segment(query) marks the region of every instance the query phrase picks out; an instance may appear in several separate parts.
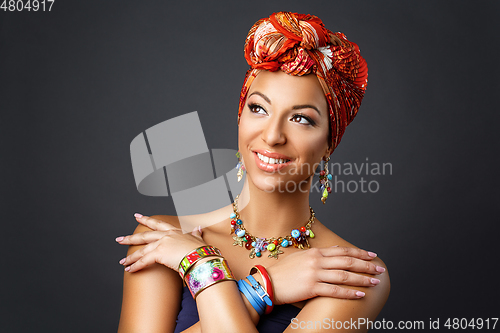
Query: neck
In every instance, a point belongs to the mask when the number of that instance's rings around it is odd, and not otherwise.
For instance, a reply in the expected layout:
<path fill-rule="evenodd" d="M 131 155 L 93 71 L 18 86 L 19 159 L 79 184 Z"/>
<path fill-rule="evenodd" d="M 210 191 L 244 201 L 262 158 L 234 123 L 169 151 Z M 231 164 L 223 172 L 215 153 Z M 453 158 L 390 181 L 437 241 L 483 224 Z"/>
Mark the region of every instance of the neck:
<path fill-rule="evenodd" d="M 244 225 L 248 232 L 254 236 L 268 238 L 289 235 L 292 229 L 298 229 L 307 223 L 311 215 L 309 207 L 309 191 L 312 179 L 309 180 L 308 185 L 303 187 L 304 189 L 307 187 L 307 191 L 283 192 L 267 192 L 259 189 L 246 177 L 244 186 L 238 201 L 238 209 Z"/>

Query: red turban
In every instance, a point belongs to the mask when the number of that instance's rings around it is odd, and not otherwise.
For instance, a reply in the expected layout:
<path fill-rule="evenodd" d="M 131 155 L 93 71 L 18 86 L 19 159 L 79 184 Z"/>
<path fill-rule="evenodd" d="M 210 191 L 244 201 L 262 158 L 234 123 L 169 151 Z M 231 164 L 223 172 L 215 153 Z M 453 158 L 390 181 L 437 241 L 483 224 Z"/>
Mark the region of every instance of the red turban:
<path fill-rule="evenodd" d="M 245 44 L 245 57 L 251 68 L 247 71 L 240 97 L 238 118 L 238 122 L 245 103 L 248 90 L 256 75 L 262 70 L 276 71 L 281 70 L 286 73 L 299 76 L 314 73 L 318 78 L 328 103 L 330 116 L 331 140 L 330 144 L 334 149 L 338 145 L 347 125 L 353 120 L 359 108 L 366 89 L 368 72 L 366 61 L 361 57 L 359 48 L 355 43 L 348 41 L 345 35 L 339 32 L 333 33 L 325 28 L 321 20 L 317 16 L 286 12 L 279 12 L 256 22 L 249 31 Z"/>

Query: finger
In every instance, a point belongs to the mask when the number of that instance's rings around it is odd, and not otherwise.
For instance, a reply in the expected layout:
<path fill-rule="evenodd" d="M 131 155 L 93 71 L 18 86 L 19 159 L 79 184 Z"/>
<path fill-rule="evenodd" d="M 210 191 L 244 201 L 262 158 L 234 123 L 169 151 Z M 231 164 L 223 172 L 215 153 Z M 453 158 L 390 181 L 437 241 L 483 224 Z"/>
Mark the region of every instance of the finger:
<path fill-rule="evenodd" d="M 380 283 L 379 279 L 345 271 L 346 270 L 323 270 L 318 273 L 318 277 L 320 281 L 325 282 L 332 284 L 340 284 L 344 285 L 355 286 L 374 287 Z"/>
<path fill-rule="evenodd" d="M 176 229 L 175 227 L 167 222 L 163 221 L 147 216 L 143 216 L 142 214 L 136 213 L 134 215 L 137 221 L 143 225 L 147 226 L 151 229 L 158 231 L 164 231 L 169 230 Z"/>
<path fill-rule="evenodd" d="M 360 259 L 367 260 L 371 260 L 378 256 L 373 252 L 355 248 L 349 247 L 332 246 L 334 247 L 322 248 L 321 247 L 320 251 L 323 256 L 347 256 L 354 257 Z"/>
<path fill-rule="evenodd" d="M 143 256 L 138 260 L 125 268 L 125 271 L 132 273 L 140 270 L 159 261 L 159 255 L 156 250 L 148 253 Z"/>
<path fill-rule="evenodd" d="M 343 299 L 359 299 L 365 296 L 364 292 L 357 290 L 350 289 L 338 286 L 339 285 L 324 283 L 317 283 L 313 288 L 313 292 L 318 296 L 323 296 L 336 298 Z"/>
<path fill-rule="evenodd" d="M 154 242 L 149 244 L 134 252 L 120 261 L 120 265 L 121 264 L 125 266 L 128 266 L 138 261 L 149 253 L 156 249 L 157 245 L 158 247 L 158 242 Z"/>
<path fill-rule="evenodd" d="M 156 241 L 165 236 L 165 231 L 147 231 L 145 232 L 139 233 L 127 236 L 124 236 L 116 238 L 117 242 L 123 245 L 137 245 L 148 244 L 152 242 Z"/>
<path fill-rule="evenodd" d="M 339 256 L 335 257 L 324 257 L 320 260 L 322 269 L 326 269 L 333 270 L 331 269 L 343 270 L 360 273 L 376 274 L 380 274 L 385 271 L 382 266 L 378 266 L 369 261 L 347 256 Z"/>

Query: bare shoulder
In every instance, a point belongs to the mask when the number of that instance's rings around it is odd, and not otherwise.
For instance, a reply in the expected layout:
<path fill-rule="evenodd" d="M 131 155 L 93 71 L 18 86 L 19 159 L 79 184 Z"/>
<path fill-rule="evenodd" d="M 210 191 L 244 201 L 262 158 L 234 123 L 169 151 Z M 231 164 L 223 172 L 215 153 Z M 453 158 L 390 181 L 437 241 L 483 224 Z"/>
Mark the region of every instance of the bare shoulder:
<path fill-rule="evenodd" d="M 171 224 L 178 228 L 179 228 L 179 221 L 177 217 L 178 216 L 164 215 L 154 215 L 149 217 L 154 218 Z M 136 234 L 153 230 L 143 225 L 139 223 L 135 230 L 133 234 Z M 138 250 L 144 246 L 145 245 L 130 245 L 128 251 L 128 255 Z"/>
<path fill-rule="evenodd" d="M 366 249 L 362 247 L 359 247 L 347 241 L 335 233 L 318 221 L 318 223 L 315 223 L 315 227 L 317 227 L 316 234 L 321 235 L 320 237 L 316 237 L 313 246 L 318 248 L 335 246 L 359 249 L 367 250 L 368 251 L 377 252 L 376 249 Z M 377 265 L 385 268 L 387 273 L 387 267 L 380 257 L 376 256 L 371 262 Z"/>
<path fill-rule="evenodd" d="M 124 272 L 123 293 L 122 308 L 118 332 L 137 332 L 141 331 L 156 332 L 166 332 L 173 331 L 175 327 L 176 319 L 180 306 L 182 287 L 182 281 L 176 272 L 165 266 L 155 263 L 139 271 L 132 273 Z M 154 215 L 153 218 L 173 224 L 174 226 L 178 225 L 178 220 L 176 216 L 160 215 Z M 152 230 L 144 225 L 139 224 L 136 228 L 134 234 Z M 142 248 L 145 245 L 136 245 L 134 246 L 129 246 L 128 255 Z"/>
<path fill-rule="evenodd" d="M 177 216 L 169 215 L 153 215 L 149 217 L 156 219 L 172 224 L 175 228 L 180 228 L 179 218 Z M 134 233 L 138 233 L 147 231 L 151 231 L 151 229 L 139 223 L 134 232 Z"/>
<path fill-rule="evenodd" d="M 208 228 L 214 229 L 214 226 L 217 226 L 221 222 L 225 221 L 232 211 L 232 205 L 229 205 L 213 211 L 194 215 L 173 216 L 175 215 L 153 215 L 149 217 L 151 217 L 171 224 L 175 227 L 190 232 L 195 228 L 199 226 L 204 230 Z M 138 233 L 148 231 L 152 230 L 151 229 L 140 224 L 139 224 L 134 233 Z"/>

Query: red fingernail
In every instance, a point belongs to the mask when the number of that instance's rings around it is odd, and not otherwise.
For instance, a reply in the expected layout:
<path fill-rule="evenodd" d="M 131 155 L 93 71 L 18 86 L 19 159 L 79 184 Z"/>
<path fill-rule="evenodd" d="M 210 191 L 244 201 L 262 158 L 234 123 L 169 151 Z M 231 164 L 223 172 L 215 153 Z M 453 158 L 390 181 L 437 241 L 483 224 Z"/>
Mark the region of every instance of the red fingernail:
<path fill-rule="evenodd" d="M 377 254 L 373 252 L 368 252 L 368 255 L 373 258 L 377 257 Z"/>
<path fill-rule="evenodd" d="M 143 215 L 139 213 L 135 213 L 134 215 L 136 218 L 140 218 L 144 216 Z"/>

